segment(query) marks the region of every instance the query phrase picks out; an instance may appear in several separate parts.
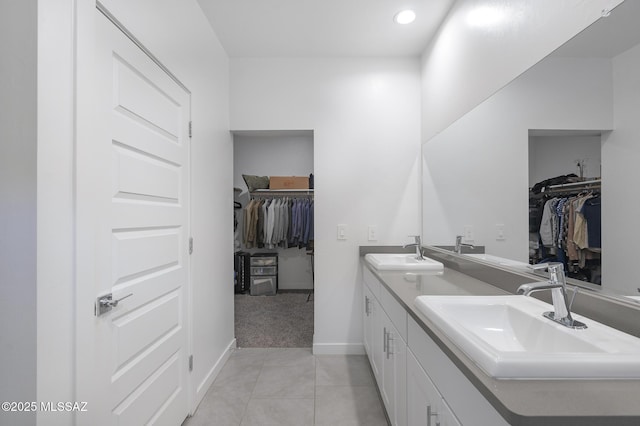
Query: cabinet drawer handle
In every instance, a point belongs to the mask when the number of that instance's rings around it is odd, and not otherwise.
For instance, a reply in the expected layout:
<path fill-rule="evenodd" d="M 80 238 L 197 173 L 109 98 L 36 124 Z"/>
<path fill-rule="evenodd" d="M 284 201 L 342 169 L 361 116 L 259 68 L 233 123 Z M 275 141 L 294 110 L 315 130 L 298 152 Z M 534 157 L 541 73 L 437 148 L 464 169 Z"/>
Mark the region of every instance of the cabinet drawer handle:
<path fill-rule="evenodd" d="M 386 327 L 384 327 L 383 330 L 383 352 L 387 352 L 387 334 Z"/>
<path fill-rule="evenodd" d="M 432 425 L 431 420 L 431 418 L 435 416 L 436 418 L 436 426 L 440 426 L 440 423 L 437 417 L 438 415 L 438 413 L 434 411 L 432 411 L 432 408 L 430 404 L 428 405 L 427 406 L 427 426 L 431 426 Z"/>
<path fill-rule="evenodd" d="M 369 296 L 365 296 L 365 312 L 368 317 L 370 315 L 370 311 L 369 306 L 370 301 L 368 297 Z"/>

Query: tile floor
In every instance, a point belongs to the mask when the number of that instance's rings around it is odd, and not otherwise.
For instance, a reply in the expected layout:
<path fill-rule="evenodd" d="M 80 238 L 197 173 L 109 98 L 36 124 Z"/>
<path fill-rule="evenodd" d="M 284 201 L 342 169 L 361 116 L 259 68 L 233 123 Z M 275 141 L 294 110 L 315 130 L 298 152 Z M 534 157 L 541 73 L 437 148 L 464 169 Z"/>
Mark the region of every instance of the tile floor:
<path fill-rule="evenodd" d="M 194 416 L 184 421 L 183 426 L 202 426 L 207 425 L 224 426 L 275 425 L 279 426 L 330 425 L 351 425 L 384 426 L 388 425 L 372 372 L 366 356 L 313 355 L 310 348 L 274 349 L 245 348 L 235 350 L 204 398 Z"/>

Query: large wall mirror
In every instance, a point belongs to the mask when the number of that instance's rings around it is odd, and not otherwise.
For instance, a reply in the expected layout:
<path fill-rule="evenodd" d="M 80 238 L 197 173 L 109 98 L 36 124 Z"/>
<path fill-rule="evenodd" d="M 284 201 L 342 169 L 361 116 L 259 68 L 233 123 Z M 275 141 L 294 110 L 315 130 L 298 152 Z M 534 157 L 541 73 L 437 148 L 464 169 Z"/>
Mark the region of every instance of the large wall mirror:
<path fill-rule="evenodd" d="M 494 261 L 509 267 L 523 267 L 554 255 L 553 251 L 539 251 L 539 233 L 531 223 L 531 187 L 544 180 L 574 173 L 577 177 L 554 185 L 576 184 L 576 188 L 559 186 L 556 194 L 550 192 L 538 198 L 588 196 L 598 203 L 601 229 L 599 247 L 591 247 L 593 254 L 579 264 L 569 264 L 575 283 L 603 293 L 619 296 L 640 296 L 640 200 L 636 172 L 640 167 L 640 24 L 640 2 L 625 1 L 607 16 L 600 19 L 580 34 L 423 145 L 423 241 L 430 245 L 452 245 L 457 235 L 462 235 L 467 243 L 486 246 L 484 261 Z M 591 184 L 583 187 L 581 182 L 594 180 Z"/>

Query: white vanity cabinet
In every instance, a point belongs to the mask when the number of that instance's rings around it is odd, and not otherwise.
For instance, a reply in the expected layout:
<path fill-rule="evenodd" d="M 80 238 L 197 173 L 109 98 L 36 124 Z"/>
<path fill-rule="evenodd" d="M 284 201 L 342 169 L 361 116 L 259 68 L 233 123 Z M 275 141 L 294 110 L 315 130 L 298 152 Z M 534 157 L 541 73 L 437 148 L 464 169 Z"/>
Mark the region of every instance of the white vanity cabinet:
<path fill-rule="evenodd" d="M 441 398 L 442 402 L 438 406 L 438 417 L 441 426 L 448 425 L 493 426 L 508 426 L 507 422 L 484 397 L 480 392 L 464 375 L 413 318 L 409 317 L 408 322 L 408 339 L 409 345 L 407 374 L 411 375 L 420 370 L 425 373 L 428 381 Z M 410 400 L 408 404 L 409 418 L 419 418 L 421 408 L 413 406 L 418 402 Z M 411 377 L 409 384 L 410 388 L 419 388 L 418 383 Z M 427 424 L 419 423 L 410 423 L 410 425 Z M 431 401 L 434 397 L 424 399 Z M 414 360 L 418 365 L 412 364 Z M 432 426 L 437 425 L 432 421 Z"/>
<path fill-rule="evenodd" d="M 369 271 L 365 269 L 364 274 L 364 345 L 390 420 L 393 426 L 406 426 L 406 355 L 407 351 L 406 340 L 407 331 L 406 326 L 406 312 L 401 306 Z"/>
<path fill-rule="evenodd" d="M 408 350 L 407 355 L 407 424 L 410 426 L 460 426 L 460 423 L 444 400 L 431 380 L 412 353 Z"/>
<path fill-rule="evenodd" d="M 430 337 L 369 269 L 365 267 L 363 271 L 364 345 L 377 381 L 392 426 L 508 426 L 507 422 L 502 417 Z"/>

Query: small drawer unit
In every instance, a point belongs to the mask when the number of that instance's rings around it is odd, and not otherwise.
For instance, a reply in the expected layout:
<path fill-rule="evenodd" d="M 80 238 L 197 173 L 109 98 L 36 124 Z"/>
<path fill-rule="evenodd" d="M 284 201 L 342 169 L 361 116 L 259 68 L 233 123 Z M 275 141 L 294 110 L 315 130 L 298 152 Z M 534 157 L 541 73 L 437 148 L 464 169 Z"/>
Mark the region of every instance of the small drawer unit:
<path fill-rule="evenodd" d="M 262 267 L 258 267 L 252 266 L 251 269 L 251 275 L 254 276 L 273 275 L 277 275 L 277 266 Z"/>
<path fill-rule="evenodd" d="M 250 293 L 252 296 L 265 295 L 274 295 L 277 293 L 278 285 L 278 258 L 277 253 L 256 253 L 251 255 L 250 264 Z"/>

